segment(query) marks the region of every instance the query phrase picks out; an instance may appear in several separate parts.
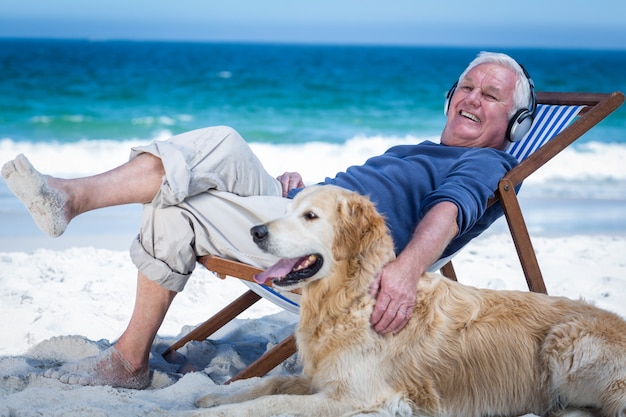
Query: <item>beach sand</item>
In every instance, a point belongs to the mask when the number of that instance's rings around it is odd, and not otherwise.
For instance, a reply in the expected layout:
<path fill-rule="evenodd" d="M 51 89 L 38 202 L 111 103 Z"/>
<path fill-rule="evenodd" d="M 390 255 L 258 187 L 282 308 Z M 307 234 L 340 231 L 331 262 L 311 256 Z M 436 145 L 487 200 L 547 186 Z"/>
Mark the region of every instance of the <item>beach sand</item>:
<path fill-rule="evenodd" d="M 221 280 L 199 266 L 186 289 L 177 297 L 155 342 L 151 357 L 151 386 L 144 391 L 69 385 L 42 376 L 47 368 L 95 354 L 111 345 L 123 330 L 130 315 L 134 297 L 136 271 L 125 249 L 113 249 L 84 244 L 93 236 L 73 236 L 67 243 L 79 246 L 0 252 L 0 313 L 2 317 L 0 347 L 0 416 L 123 416 L 170 415 L 194 409 L 193 402 L 198 395 L 211 391 L 236 389 L 253 381 L 249 380 L 226 386 L 219 385 L 292 331 L 298 316 L 284 311 L 264 300 L 206 341 L 190 343 L 179 351 L 201 371 L 184 375 L 176 374 L 176 367 L 164 361 L 160 354 L 167 345 L 218 310 L 245 290 L 244 285 L 232 278 Z M 581 298 L 626 317 L 626 236 L 586 235 L 533 238 L 549 292 L 553 295 Z M 462 283 L 496 289 L 525 289 L 524 279 L 510 237 L 503 233 L 492 233 L 475 239 L 455 259 L 455 267 Z M 295 356 L 273 371 L 289 373 L 300 371 Z M 121 246 L 128 236 L 120 235 L 107 241 L 110 246 Z M 7 238 L 3 238 L 3 248 L 8 246 Z"/>

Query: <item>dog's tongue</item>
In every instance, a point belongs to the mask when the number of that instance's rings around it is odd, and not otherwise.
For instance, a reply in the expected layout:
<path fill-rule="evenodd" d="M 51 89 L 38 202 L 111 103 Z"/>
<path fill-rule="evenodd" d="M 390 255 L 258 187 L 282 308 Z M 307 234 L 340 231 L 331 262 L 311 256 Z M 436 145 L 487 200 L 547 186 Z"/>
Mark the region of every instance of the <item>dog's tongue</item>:
<path fill-rule="evenodd" d="M 280 278 L 286 276 L 294 267 L 300 258 L 295 258 L 293 259 L 282 259 L 273 266 L 258 274 L 255 274 L 254 278 L 256 282 L 260 284 L 264 284 L 268 281 L 275 278 Z"/>

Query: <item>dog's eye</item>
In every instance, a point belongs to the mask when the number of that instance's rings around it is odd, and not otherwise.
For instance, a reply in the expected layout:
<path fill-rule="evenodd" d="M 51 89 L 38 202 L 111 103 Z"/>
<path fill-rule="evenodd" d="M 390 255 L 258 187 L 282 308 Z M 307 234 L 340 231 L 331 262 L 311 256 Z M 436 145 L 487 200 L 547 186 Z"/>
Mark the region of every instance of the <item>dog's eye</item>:
<path fill-rule="evenodd" d="M 313 220 L 318 218 L 318 217 L 314 212 L 310 211 L 305 213 L 304 212 L 303 218 L 306 220 Z"/>

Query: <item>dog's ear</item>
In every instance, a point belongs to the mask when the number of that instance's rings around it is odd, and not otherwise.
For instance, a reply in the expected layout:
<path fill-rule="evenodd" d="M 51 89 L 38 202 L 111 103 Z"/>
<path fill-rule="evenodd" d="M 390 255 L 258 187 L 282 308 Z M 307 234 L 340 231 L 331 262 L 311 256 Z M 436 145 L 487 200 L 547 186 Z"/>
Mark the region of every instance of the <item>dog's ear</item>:
<path fill-rule="evenodd" d="M 347 196 L 338 199 L 337 208 L 338 219 L 334 245 L 335 245 L 334 252 L 338 260 L 350 258 L 354 257 L 361 253 L 366 251 L 373 243 L 378 241 L 387 234 L 387 228 L 383 216 L 376 209 L 373 203 L 366 197 L 361 196 L 355 193 L 352 193 Z"/>

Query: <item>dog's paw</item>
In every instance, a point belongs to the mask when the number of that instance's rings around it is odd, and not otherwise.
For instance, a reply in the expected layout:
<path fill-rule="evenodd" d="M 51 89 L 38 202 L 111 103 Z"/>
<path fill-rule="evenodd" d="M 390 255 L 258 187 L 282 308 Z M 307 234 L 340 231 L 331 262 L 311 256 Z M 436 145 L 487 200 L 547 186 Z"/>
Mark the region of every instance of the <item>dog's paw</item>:
<path fill-rule="evenodd" d="M 220 400 L 224 399 L 222 395 L 216 394 L 207 394 L 197 399 L 195 403 L 196 407 L 203 408 L 208 408 L 217 406 L 224 403 Z"/>

